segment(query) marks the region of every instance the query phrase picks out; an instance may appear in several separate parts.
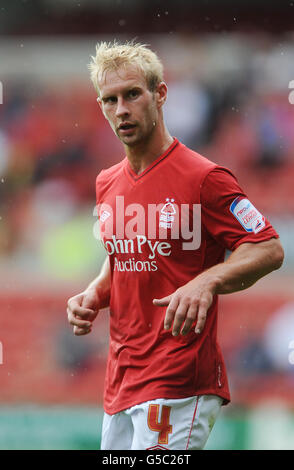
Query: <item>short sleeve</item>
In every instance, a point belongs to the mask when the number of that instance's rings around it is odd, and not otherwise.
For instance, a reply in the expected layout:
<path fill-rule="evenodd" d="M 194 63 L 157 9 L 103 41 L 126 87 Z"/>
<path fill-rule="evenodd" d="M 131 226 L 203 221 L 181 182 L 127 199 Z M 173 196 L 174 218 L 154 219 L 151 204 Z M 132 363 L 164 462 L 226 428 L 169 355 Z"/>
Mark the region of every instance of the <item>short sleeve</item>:
<path fill-rule="evenodd" d="M 97 175 L 96 180 L 96 205 L 98 206 L 101 200 L 101 195 L 104 185 L 104 176 L 105 170 L 101 170 L 99 174 Z"/>
<path fill-rule="evenodd" d="M 202 222 L 205 229 L 219 244 L 232 251 L 245 242 L 255 243 L 268 240 L 272 238 L 279 238 L 279 236 L 270 223 L 258 210 L 248 198 L 240 186 L 236 178 L 228 169 L 221 167 L 216 167 L 207 174 L 202 184 L 200 193 L 202 216 Z"/>

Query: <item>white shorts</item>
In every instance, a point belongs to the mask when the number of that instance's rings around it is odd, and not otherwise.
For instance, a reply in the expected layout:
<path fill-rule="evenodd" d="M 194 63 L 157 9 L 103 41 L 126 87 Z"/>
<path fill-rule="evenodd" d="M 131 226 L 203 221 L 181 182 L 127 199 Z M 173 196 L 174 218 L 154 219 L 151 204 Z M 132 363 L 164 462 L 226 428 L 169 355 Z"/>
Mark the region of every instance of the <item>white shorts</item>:
<path fill-rule="evenodd" d="M 102 432 L 101 450 L 141 450 L 156 449 L 179 450 L 200 450 L 204 448 L 215 421 L 220 411 L 223 399 L 214 395 L 203 395 L 180 399 L 156 399 L 136 405 L 113 415 L 104 414 Z"/>

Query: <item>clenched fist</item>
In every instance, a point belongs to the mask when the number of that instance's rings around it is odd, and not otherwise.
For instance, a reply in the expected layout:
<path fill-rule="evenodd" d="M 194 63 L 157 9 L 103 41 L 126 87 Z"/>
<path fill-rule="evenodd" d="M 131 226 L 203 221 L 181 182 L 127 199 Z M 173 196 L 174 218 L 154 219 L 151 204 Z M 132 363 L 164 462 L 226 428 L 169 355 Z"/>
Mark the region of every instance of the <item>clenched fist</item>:
<path fill-rule="evenodd" d="M 72 297 L 68 300 L 67 313 L 68 317 L 68 321 L 73 327 L 73 333 L 78 336 L 83 335 L 90 333 L 92 328 L 92 324 L 97 315 L 99 311 L 100 306 L 100 302 L 98 294 L 95 289 L 88 289 L 83 292 L 77 295 Z"/>

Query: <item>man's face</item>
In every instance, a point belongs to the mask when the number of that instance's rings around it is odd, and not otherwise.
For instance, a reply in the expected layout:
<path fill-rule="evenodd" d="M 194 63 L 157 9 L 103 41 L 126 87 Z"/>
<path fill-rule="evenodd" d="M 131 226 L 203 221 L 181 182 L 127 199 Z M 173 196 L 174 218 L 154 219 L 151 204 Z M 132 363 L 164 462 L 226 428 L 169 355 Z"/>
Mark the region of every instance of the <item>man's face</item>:
<path fill-rule="evenodd" d="M 98 101 L 106 118 L 109 122 L 113 130 L 122 143 L 128 146 L 133 146 L 146 140 L 150 137 L 158 120 L 158 113 L 160 106 L 160 102 L 157 98 L 156 92 L 151 92 L 148 88 L 145 77 L 141 71 L 135 67 L 130 66 L 121 67 L 116 71 L 107 71 L 99 83 L 100 93 L 100 97 Z"/>

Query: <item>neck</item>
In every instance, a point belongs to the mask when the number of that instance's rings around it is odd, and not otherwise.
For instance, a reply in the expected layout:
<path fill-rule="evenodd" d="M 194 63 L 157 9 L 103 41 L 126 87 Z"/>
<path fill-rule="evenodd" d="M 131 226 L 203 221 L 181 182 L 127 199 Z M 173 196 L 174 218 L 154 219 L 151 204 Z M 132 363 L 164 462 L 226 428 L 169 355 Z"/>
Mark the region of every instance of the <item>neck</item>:
<path fill-rule="evenodd" d="M 131 167 L 135 173 L 140 174 L 154 161 L 162 154 L 166 151 L 173 141 L 173 137 L 169 133 L 164 124 L 162 126 L 158 125 L 148 139 L 141 142 L 133 146 L 124 145 L 127 157 L 129 161 Z"/>

